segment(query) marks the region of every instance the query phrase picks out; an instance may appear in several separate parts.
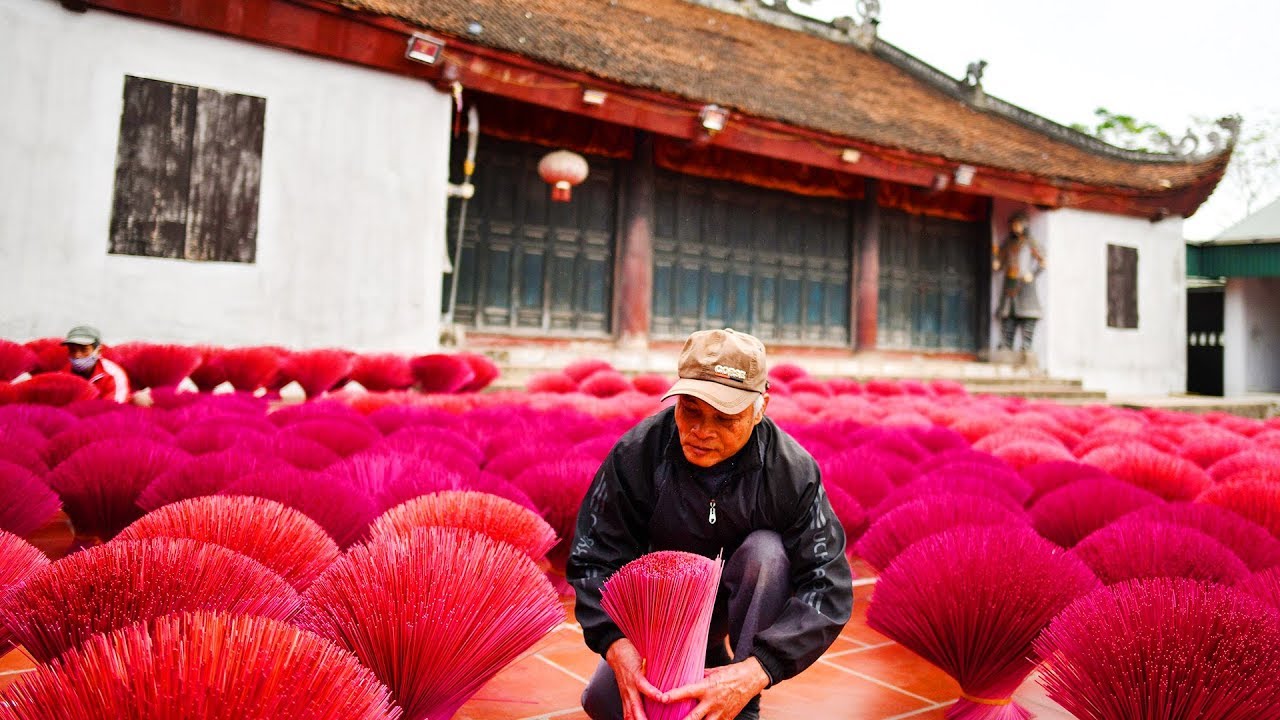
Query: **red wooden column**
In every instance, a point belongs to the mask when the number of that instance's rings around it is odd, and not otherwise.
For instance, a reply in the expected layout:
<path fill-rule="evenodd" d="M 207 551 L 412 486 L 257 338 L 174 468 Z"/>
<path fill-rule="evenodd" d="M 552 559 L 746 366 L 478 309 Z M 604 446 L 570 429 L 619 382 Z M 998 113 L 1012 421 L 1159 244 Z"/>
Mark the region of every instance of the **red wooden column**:
<path fill-rule="evenodd" d="M 856 310 L 856 346 L 858 350 L 872 350 L 876 348 L 878 329 L 879 263 L 880 228 L 881 211 L 878 202 L 878 180 L 867 178 L 865 186 L 866 213 L 861 235 L 858 239 L 858 274 L 855 285 L 854 298 Z"/>
<path fill-rule="evenodd" d="M 623 212 L 622 235 L 620 239 L 620 262 L 618 298 L 619 346 L 644 349 L 648 345 L 651 316 L 651 303 L 653 280 L 653 244 L 652 231 L 655 206 L 655 173 L 652 136 L 646 132 L 637 131 L 633 157 L 623 176 Z"/>

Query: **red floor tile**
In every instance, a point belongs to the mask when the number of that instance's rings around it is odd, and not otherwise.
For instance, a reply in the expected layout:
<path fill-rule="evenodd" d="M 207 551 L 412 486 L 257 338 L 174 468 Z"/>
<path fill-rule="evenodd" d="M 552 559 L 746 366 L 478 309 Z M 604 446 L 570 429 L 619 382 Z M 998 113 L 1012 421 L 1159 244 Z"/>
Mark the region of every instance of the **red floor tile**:
<path fill-rule="evenodd" d="M 837 651 L 828 661 L 854 672 L 867 676 L 914 694 L 934 703 L 953 700 L 960 694 L 960 688 L 951 677 L 902 646 L 895 643 L 863 650 L 852 650 L 842 654 Z"/>
<path fill-rule="evenodd" d="M 762 704 L 762 716 L 770 720 L 808 719 L 814 720 L 878 720 L 919 710 L 929 707 L 929 703 L 876 683 L 851 674 L 835 665 L 820 661 L 798 676 L 765 692 Z"/>
<path fill-rule="evenodd" d="M 15 682 L 28 672 L 35 668 L 35 663 L 19 649 L 14 649 L 0 657 L 0 690 L 2 690 Z"/>

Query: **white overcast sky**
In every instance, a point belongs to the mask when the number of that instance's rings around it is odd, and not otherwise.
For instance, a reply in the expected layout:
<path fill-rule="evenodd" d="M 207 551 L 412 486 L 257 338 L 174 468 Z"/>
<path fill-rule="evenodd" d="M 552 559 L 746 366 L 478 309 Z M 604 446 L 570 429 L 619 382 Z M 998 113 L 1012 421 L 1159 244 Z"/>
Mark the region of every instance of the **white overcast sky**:
<path fill-rule="evenodd" d="M 1103 107 L 1157 124 L 1179 137 L 1193 116 L 1217 117 L 1228 114 L 1280 116 L 1280 0 L 1092 0 L 881 0 L 879 34 L 884 39 L 953 76 L 962 77 L 969 62 L 981 58 L 988 62 L 983 83 L 987 92 L 1061 123 L 1090 122 L 1094 108 Z M 1186 235 L 1194 239 L 1209 237 L 1239 218 L 1238 201 L 1217 196 L 1187 222 Z M 816 0 L 809 6 L 793 0 L 791 6 L 823 19 L 854 13 L 855 0 Z"/>

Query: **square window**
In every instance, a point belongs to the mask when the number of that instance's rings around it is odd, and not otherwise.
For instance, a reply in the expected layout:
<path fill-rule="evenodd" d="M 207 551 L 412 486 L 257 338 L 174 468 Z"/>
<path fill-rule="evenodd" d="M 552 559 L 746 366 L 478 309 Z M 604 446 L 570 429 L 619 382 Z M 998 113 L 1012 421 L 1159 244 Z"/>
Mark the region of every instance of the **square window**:
<path fill-rule="evenodd" d="M 255 259 L 266 99 L 126 75 L 119 140 L 109 246 L 109 253 L 192 260 L 252 263 Z"/>
<path fill-rule="evenodd" d="M 1133 329 L 1138 328 L 1138 308 L 1137 275 L 1138 253 L 1137 248 L 1107 244 L 1107 325 L 1114 328 Z"/>

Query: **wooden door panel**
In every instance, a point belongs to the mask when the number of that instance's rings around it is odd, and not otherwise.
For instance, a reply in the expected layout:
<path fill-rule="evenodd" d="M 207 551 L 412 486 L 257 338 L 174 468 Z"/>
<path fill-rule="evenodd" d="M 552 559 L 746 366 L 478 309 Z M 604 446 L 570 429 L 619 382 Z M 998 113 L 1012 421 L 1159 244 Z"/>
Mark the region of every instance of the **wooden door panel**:
<path fill-rule="evenodd" d="M 879 328 L 877 345 L 887 349 L 909 349 L 971 352 L 977 349 L 981 322 L 978 300 L 981 296 L 980 283 L 984 282 L 986 223 L 966 222 L 912 215 L 888 209 L 882 211 L 880 258 Z"/>
<path fill-rule="evenodd" d="M 540 331 L 569 336 L 607 334 L 610 326 L 615 238 L 616 189 L 614 161 L 590 156 L 590 177 L 574 191 L 571 203 L 551 203 L 547 186 L 537 175 L 536 164 L 548 149 L 528 144 L 504 141 L 482 136 L 477 156 L 476 195 L 469 205 L 458 280 L 456 322 L 479 329 Z M 453 239 L 457 221 L 456 202 L 451 204 L 449 237 Z M 449 291 L 452 274 L 445 279 L 445 298 Z"/>
<path fill-rule="evenodd" d="M 663 173 L 658 176 L 655 218 L 654 300 L 651 331 L 655 337 L 674 339 L 696 329 L 729 326 L 749 331 L 764 340 L 844 345 L 848 343 L 851 217 L 848 202 L 806 198 L 734 184 Z"/>

